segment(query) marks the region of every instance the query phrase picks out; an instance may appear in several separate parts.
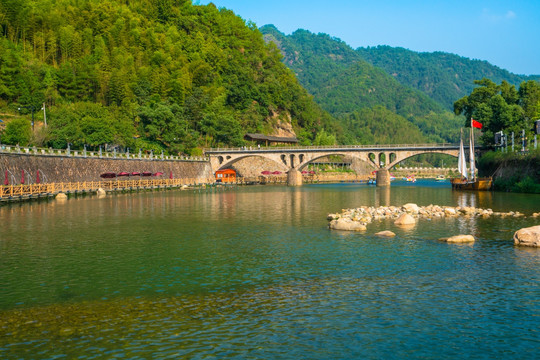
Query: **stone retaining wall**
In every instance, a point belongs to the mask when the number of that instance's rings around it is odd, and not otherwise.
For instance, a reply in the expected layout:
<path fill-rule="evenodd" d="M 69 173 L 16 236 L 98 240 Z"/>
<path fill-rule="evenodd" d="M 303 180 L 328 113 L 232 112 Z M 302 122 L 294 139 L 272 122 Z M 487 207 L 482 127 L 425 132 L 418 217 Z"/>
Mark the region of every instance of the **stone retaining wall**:
<path fill-rule="evenodd" d="M 4 184 L 5 176 L 5 171 L 8 171 L 9 184 L 20 184 L 22 171 L 25 171 L 25 184 L 35 183 L 37 171 L 39 170 L 41 183 L 97 181 L 101 180 L 100 174 L 107 172 L 160 172 L 164 173 L 161 178 L 169 178 L 171 171 L 173 178 L 186 178 L 195 179 L 199 182 L 213 182 L 214 180 L 209 161 L 184 161 L 137 159 L 85 158 L 58 156 L 52 156 L 21 154 L 0 154 L 0 184 Z"/>

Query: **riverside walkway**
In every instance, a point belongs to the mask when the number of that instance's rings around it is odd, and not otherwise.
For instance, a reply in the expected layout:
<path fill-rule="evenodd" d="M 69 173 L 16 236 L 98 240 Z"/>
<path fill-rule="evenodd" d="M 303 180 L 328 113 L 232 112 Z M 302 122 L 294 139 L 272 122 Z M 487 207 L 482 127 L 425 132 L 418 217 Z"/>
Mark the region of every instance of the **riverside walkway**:
<path fill-rule="evenodd" d="M 56 183 L 31 184 L 13 185 L 0 185 L 0 201 L 4 202 L 51 197 L 53 197 L 60 193 L 71 194 L 95 193 L 100 188 L 106 191 L 128 191 L 135 190 L 177 188 L 188 186 L 200 186 L 204 184 L 197 183 L 196 179 L 185 179 L 155 179 L 147 180 L 143 179 L 131 180 L 114 180 L 100 181 L 78 182 Z"/>

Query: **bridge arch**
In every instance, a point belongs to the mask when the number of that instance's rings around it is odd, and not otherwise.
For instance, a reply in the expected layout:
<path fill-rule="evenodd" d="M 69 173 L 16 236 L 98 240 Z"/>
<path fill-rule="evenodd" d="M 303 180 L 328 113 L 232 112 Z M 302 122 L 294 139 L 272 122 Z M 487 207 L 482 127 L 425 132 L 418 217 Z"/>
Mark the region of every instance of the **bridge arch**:
<path fill-rule="evenodd" d="M 396 156 L 396 159 L 388 164 L 385 168 L 390 169 L 401 162 L 418 155 L 427 154 L 442 154 L 447 155 L 458 158 L 458 151 L 452 152 L 454 151 L 442 150 L 432 150 L 430 151 L 413 151 L 409 152 L 405 155 L 403 154 L 400 156 Z"/>
<path fill-rule="evenodd" d="M 214 171 L 221 170 L 229 168 L 239 161 L 244 160 L 250 158 L 261 158 L 267 160 L 269 160 L 274 163 L 280 167 L 286 166 L 287 167 L 288 165 L 282 162 L 276 161 L 276 159 L 269 157 L 257 154 L 247 154 L 232 158 L 228 156 L 225 162 L 219 164 L 219 166 L 212 170 Z"/>
<path fill-rule="evenodd" d="M 378 168 L 374 162 L 370 159 L 365 157 L 359 156 L 355 153 L 349 153 L 345 152 L 341 153 L 336 152 L 331 154 L 325 153 L 315 156 L 311 156 L 308 160 L 305 159 L 309 156 L 304 155 L 300 155 L 301 159 L 305 160 L 298 166 L 297 170 L 301 171 L 305 169 L 309 165 L 318 160 L 324 158 L 331 156 L 341 156 L 353 158 L 371 166 L 371 167 L 376 169 Z"/>

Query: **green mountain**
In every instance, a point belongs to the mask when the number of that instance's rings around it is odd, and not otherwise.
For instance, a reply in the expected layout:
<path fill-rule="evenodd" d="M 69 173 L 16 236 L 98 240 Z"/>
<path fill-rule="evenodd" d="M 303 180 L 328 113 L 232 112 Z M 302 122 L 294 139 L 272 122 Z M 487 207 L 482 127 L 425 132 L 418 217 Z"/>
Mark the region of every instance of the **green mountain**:
<path fill-rule="evenodd" d="M 419 90 L 452 111 L 454 102 L 466 95 L 470 94 L 475 87 L 474 81 L 487 78 L 496 83 L 507 82 L 518 87 L 522 82 L 530 80 L 540 80 L 540 76 L 532 76 L 516 75 L 482 60 L 473 60 L 456 55 L 442 52 L 424 53 L 416 52 L 402 48 L 398 48 L 387 46 L 379 46 L 375 47 L 359 48 L 355 51 L 363 59 L 380 68 L 393 77 L 403 85 Z"/>
<path fill-rule="evenodd" d="M 0 112 L 6 120 L 23 115 L 25 120 L 18 126 L 7 125 L 10 131 L 3 141 L 22 142 L 30 131 L 28 118 L 46 103 L 48 127 L 36 126 L 30 142 L 37 145 L 64 147 L 71 142 L 72 148 L 95 147 L 103 145 L 194 153 L 202 146 L 243 145 L 243 134 L 250 132 L 272 133 L 280 123 L 291 124 L 302 143 L 311 143 L 324 128 L 331 134 L 339 130 L 332 117 L 318 106 L 288 68 L 281 63 L 279 51 L 272 45 L 266 45 L 258 29 L 226 9 L 217 9 L 214 5 L 202 6 L 194 5 L 188 0 L 129 0 L 2 0 L 0 4 Z"/>
<path fill-rule="evenodd" d="M 315 34 L 301 29 L 288 36 L 280 32 L 272 24 L 260 28 L 266 41 L 275 43 L 283 54 L 283 62 L 293 70 L 300 82 L 314 97 L 321 107 L 339 119 L 344 129 L 343 134 L 344 142 L 363 143 L 369 139 L 373 142 L 398 142 L 402 143 L 428 141 L 456 141 L 462 121 L 425 94 L 417 90 L 401 84 L 383 70 L 368 63 L 353 49 L 342 41 L 325 34 Z M 385 116 L 377 116 L 381 122 L 397 128 L 397 136 L 373 136 L 376 132 L 369 124 L 374 122 L 365 114 L 372 113 L 381 114 L 382 109 L 386 109 Z"/>

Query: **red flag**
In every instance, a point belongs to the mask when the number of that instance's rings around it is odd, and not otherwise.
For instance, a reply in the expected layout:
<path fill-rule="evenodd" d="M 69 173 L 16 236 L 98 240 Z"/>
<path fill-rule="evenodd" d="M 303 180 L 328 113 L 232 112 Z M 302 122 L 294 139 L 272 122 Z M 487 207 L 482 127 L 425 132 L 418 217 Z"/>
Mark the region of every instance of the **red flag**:
<path fill-rule="evenodd" d="M 9 185 L 8 175 L 8 171 L 6 169 L 5 174 L 4 185 L 7 185 L 5 186 Z"/>
<path fill-rule="evenodd" d="M 39 184 L 40 182 L 40 178 L 39 169 L 37 172 L 36 179 L 36 183 Z"/>
<path fill-rule="evenodd" d="M 482 124 L 479 122 L 473 119 L 471 119 L 472 121 L 472 127 L 480 129 L 482 129 Z"/>
<path fill-rule="evenodd" d="M 25 183 L 24 174 L 24 170 L 22 170 L 21 173 L 21 184 L 24 184 Z"/>

